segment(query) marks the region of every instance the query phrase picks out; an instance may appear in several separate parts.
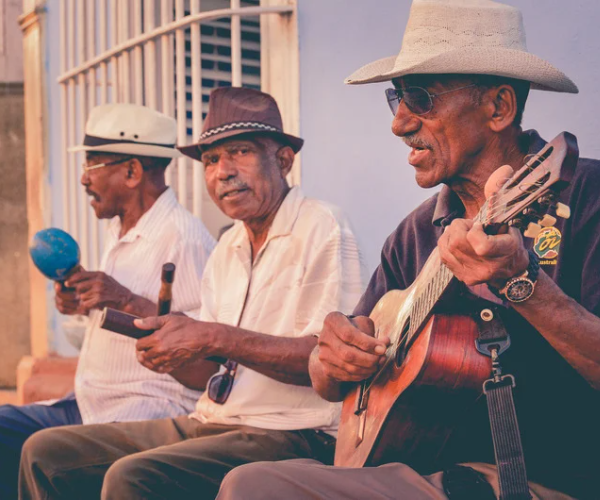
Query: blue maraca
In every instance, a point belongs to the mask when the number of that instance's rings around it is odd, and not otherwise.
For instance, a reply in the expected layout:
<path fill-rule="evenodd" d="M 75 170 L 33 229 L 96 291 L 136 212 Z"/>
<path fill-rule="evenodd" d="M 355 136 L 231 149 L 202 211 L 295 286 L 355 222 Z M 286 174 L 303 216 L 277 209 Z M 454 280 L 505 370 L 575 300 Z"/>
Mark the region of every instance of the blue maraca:
<path fill-rule="evenodd" d="M 38 231 L 33 238 L 29 250 L 33 262 L 40 271 L 48 278 L 55 281 L 64 281 L 75 268 L 79 265 L 80 259 L 80 250 L 76 241 L 66 232 L 57 228 L 48 228 Z"/>

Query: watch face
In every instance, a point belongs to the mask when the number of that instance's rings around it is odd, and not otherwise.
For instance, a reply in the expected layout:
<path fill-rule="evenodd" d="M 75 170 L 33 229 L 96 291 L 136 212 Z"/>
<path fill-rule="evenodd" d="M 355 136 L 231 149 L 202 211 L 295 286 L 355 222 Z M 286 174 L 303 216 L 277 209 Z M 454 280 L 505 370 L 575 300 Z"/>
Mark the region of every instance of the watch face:
<path fill-rule="evenodd" d="M 522 302 L 526 300 L 533 294 L 534 290 L 534 283 L 530 280 L 526 278 L 522 278 L 514 281 L 509 285 L 507 289 L 505 294 L 508 300 L 512 302 Z"/>

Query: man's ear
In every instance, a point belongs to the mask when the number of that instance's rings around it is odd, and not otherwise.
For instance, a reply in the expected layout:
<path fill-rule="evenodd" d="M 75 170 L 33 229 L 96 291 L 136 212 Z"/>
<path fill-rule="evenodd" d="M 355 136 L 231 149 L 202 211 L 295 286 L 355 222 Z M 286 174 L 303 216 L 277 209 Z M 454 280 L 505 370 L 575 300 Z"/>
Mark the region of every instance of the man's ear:
<path fill-rule="evenodd" d="M 283 178 L 284 178 L 288 175 L 292 168 L 295 156 L 295 154 L 291 147 L 287 146 L 283 146 L 276 152 L 276 156 L 281 173 Z"/>
<path fill-rule="evenodd" d="M 517 111 L 517 103 L 516 94 L 513 88 L 509 85 L 503 85 L 487 90 L 486 100 L 490 111 L 490 128 L 495 132 L 501 132 L 513 124 Z"/>
<path fill-rule="evenodd" d="M 133 158 L 126 163 L 126 168 L 125 177 L 126 175 L 125 185 L 130 188 L 134 188 L 138 186 L 141 182 L 143 177 L 143 167 L 141 163 L 137 158 Z"/>

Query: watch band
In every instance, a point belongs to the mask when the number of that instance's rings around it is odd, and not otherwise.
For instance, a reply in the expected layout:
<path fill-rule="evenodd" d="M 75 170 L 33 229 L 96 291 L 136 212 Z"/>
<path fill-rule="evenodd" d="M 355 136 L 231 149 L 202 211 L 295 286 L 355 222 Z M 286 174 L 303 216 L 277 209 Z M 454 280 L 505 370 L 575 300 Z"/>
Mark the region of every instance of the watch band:
<path fill-rule="evenodd" d="M 489 290 L 498 297 L 503 300 L 507 299 L 505 293 L 507 286 L 511 281 L 521 277 L 525 277 L 529 280 L 535 284 L 538 278 L 540 268 L 538 255 L 532 250 L 528 250 L 529 259 L 529 263 L 527 268 L 525 272 L 520 275 L 514 277 L 507 280 L 504 286 L 500 289 L 496 289 L 495 287 L 488 285 Z"/>

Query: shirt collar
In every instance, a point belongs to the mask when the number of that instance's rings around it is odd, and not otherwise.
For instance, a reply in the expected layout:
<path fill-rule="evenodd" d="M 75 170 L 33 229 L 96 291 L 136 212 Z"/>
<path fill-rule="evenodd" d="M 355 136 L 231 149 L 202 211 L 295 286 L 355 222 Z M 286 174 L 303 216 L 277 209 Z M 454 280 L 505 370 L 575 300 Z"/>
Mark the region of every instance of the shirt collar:
<path fill-rule="evenodd" d="M 435 226 L 445 227 L 454 219 L 464 214 L 464 206 L 458 195 L 451 190 L 448 186 L 444 185 L 438 195 L 432 220 L 432 224 Z"/>
<path fill-rule="evenodd" d="M 142 237 L 147 239 L 151 239 L 159 233 L 160 225 L 164 223 L 165 217 L 177 206 L 178 202 L 175 193 L 171 188 L 167 188 L 156 200 L 149 210 L 144 213 L 133 228 L 132 228 L 119 240 L 123 242 L 129 242 L 133 241 L 138 237 Z M 121 220 L 116 216 L 111 222 L 110 230 L 118 241 L 121 228 Z"/>
<path fill-rule="evenodd" d="M 299 186 L 294 186 L 289 191 L 280 206 L 269 230 L 267 238 L 262 248 L 265 248 L 270 241 L 275 238 L 291 234 L 292 231 L 299 214 L 300 208 L 305 197 Z M 238 247 L 249 245 L 249 240 L 246 229 L 242 221 L 236 221 L 236 226 L 238 226 L 237 233 L 232 241 L 232 245 Z"/>
<path fill-rule="evenodd" d="M 451 223 L 454 219 L 463 215 L 465 210 L 461 200 L 448 186 L 444 185 L 438 195 L 432 220 L 432 225 L 437 226 L 444 227 Z M 524 145 L 528 150 L 528 154 L 536 154 L 545 146 L 546 142 L 540 136 L 536 130 L 531 129 L 523 132 L 519 139 L 520 141 L 524 141 Z"/>

